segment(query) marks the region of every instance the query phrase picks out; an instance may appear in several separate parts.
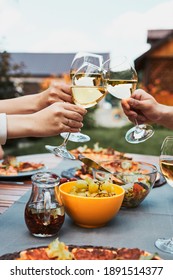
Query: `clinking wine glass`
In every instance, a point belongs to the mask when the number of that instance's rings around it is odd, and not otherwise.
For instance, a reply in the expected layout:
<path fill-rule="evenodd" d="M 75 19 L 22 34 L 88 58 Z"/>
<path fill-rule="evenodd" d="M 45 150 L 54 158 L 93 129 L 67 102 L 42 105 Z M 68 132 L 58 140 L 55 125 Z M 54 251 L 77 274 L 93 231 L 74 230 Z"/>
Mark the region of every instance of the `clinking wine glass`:
<path fill-rule="evenodd" d="M 159 161 L 159 163 L 161 171 L 165 178 L 168 184 L 172 187 L 173 187 L 173 136 L 167 136 L 164 140 L 161 147 L 161 151 Z M 168 253 L 173 254 L 173 236 L 169 238 L 158 238 L 155 243 L 155 246 L 162 251 Z"/>
<path fill-rule="evenodd" d="M 135 68 L 129 63 L 128 59 L 124 56 L 116 56 L 107 60 L 103 65 L 103 69 L 107 85 L 107 89 L 110 94 L 119 99 L 129 98 L 136 88 L 138 80 L 137 74 Z M 135 144 L 146 141 L 148 139 L 152 136 L 154 132 L 153 128 L 149 125 L 147 124 L 143 124 L 139 125 L 136 120 L 133 121 L 137 124 L 126 133 L 125 138 L 127 142 Z"/>
<path fill-rule="evenodd" d="M 94 53 L 84 52 L 78 52 L 74 57 L 71 64 L 70 70 L 70 74 L 71 80 L 75 74 L 78 70 L 84 63 L 89 63 L 94 65 L 98 67 L 101 67 L 103 63 L 103 57 L 102 55 L 98 55 Z"/>
<path fill-rule="evenodd" d="M 103 62 L 103 57 L 104 56 L 93 53 L 87 52 L 79 52 L 74 56 L 70 69 L 70 76 L 72 80 L 75 74 L 81 67 L 84 63 L 89 63 L 94 65 L 98 67 L 101 67 Z M 75 133 L 69 133 L 65 132 L 60 134 L 66 140 L 68 135 L 68 140 L 72 141 L 73 142 L 86 142 L 90 140 L 90 137 L 87 135 L 83 134 L 79 132 Z"/>
<path fill-rule="evenodd" d="M 78 70 L 75 74 L 72 79 L 72 94 L 74 103 L 77 105 L 83 106 L 85 108 L 89 108 L 94 106 L 106 95 L 107 91 L 105 85 L 105 81 L 103 77 L 102 69 L 101 68 L 91 64 L 85 62 Z M 66 138 L 65 138 L 63 143 L 59 146 L 50 146 L 46 145 L 46 148 L 53 153 L 58 156 L 65 158 L 71 159 L 75 159 L 75 157 L 67 150 L 66 145 L 69 139 L 70 135 L 70 133 L 68 133 Z"/>

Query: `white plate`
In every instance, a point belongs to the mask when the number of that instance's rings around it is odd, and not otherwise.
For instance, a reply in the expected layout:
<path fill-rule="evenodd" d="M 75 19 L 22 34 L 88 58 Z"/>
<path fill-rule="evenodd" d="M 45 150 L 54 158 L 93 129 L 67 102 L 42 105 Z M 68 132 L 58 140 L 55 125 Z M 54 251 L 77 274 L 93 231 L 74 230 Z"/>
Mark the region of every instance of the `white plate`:
<path fill-rule="evenodd" d="M 17 172 L 19 173 L 15 175 L 11 174 L 13 175 L 0 175 L 0 178 L 13 178 L 24 177 L 31 176 L 36 173 L 40 171 L 45 171 L 47 169 L 46 166 L 42 166 L 44 167 L 38 169 L 25 172 Z M 16 157 L 17 162 L 23 162 L 27 161 L 29 162 L 40 163 L 39 161 L 35 161 L 35 160 L 32 161 L 30 157 L 30 159 L 26 156 L 27 157 L 23 156 L 18 156 L 20 157 Z M 1 163 L 3 160 L 0 161 Z"/>

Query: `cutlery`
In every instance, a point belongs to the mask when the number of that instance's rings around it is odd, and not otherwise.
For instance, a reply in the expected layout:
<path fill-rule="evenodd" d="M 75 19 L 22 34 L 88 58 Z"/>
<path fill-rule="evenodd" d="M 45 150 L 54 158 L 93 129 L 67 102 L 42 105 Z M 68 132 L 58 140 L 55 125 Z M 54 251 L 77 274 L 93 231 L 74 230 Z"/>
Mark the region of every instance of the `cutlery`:
<path fill-rule="evenodd" d="M 84 156 L 81 154 L 79 154 L 78 157 L 78 159 L 86 165 L 91 168 L 95 171 L 96 170 L 102 171 L 110 174 L 111 175 L 114 182 L 121 185 L 124 184 L 126 183 L 121 179 L 117 177 L 116 172 L 112 172 L 109 170 L 105 168 L 95 161 L 90 158 L 88 158 Z"/>
<path fill-rule="evenodd" d="M 23 182 L 17 181 L 2 181 L 1 179 L 0 184 L 16 185 L 31 185 L 31 184 Z"/>
<path fill-rule="evenodd" d="M 79 154 L 78 157 L 79 160 L 83 162 L 83 163 L 89 167 L 93 168 L 94 169 L 110 173 L 112 174 L 112 172 L 111 172 L 105 168 L 103 167 L 98 163 L 90 158 L 88 158 L 84 156 L 81 154 Z"/>

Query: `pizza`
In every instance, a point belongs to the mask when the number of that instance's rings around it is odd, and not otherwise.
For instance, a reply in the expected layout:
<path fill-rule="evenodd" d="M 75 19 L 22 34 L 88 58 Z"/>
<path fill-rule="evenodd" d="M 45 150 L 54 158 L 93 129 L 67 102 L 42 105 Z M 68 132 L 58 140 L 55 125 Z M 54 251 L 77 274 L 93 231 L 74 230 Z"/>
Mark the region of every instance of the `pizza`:
<path fill-rule="evenodd" d="M 0 176 L 14 176 L 19 174 L 17 173 L 26 172 L 42 169 L 41 168 L 45 167 L 46 166 L 42 163 L 39 163 L 26 161 L 22 162 L 23 161 L 17 161 L 17 158 L 14 156 L 7 156 L 5 159 L 0 162 Z"/>
<path fill-rule="evenodd" d="M 144 250 L 137 248 L 115 248 L 111 247 L 93 246 L 89 246 L 83 245 L 85 246 L 66 245 L 64 242 L 60 242 L 57 238 L 46 247 L 34 248 L 22 251 L 18 253 L 11 254 L 7 254 L 0 257 L 0 259 L 4 259 L 27 260 L 146 260 L 157 260 L 161 259 L 157 253 L 152 254 Z"/>
<path fill-rule="evenodd" d="M 129 157 L 124 153 L 118 151 L 110 147 L 106 148 L 104 148 L 100 147 L 98 142 L 94 144 L 93 148 L 89 148 L 87 145 L 81 146 L 77 148 L 70 151 L 76 158 L 77 159 L 80 154 L 87 157 L 99 162 L 102 161 L 108 160 L 125 159 L 132 159 Z"/>

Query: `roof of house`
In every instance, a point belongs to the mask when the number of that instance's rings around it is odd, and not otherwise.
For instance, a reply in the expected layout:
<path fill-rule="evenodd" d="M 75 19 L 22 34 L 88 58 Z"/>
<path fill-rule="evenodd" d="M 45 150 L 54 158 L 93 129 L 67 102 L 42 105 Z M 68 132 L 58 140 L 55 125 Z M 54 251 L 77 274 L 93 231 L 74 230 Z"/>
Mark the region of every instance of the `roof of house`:
<path fill-rule="evenodd" d="M 173 31 L 172 29 L 158 29 L 156 30 L 148 30 L 147 35 L 147 43 L 150 43 L 152 45 L 154 43 L 155 43 L 161 39 L 162 39 L 168 35 Z"/>
<path fill-rule="evenodd" d="M 28 74 L 36 76 L 45 76 L 56 75 L 60 75 L 64 73 L 68 73 L 70 68 L 71 63 L 76 53 L 10 53 L 11 59 L 11 63 L 14 64 L 24 64 L 24 68 L 22 72 L 25 74 Z M 109 57 L 109 53 L 96 53 L 102 55 L 103 55 L 104 60 L 108 59 Z"/>
<path fill-rule="evenodd" d="M 134 61 L 135 65 L 135 67 L 139 69 L 142 68 L 143 68 L 143 63 L 148 56 L 154 51 L 171 40 L 172 40 L 173 36 L 173 29 L 168 29 L 170 30 L 155 30 L 151 31 L 151 29 L 148 33 L 148 43 L 151 40 L 153 43 L 152 38 L 156 42 L 151 44 L 151 48 L 146 52 L 140 56 Z"/>

